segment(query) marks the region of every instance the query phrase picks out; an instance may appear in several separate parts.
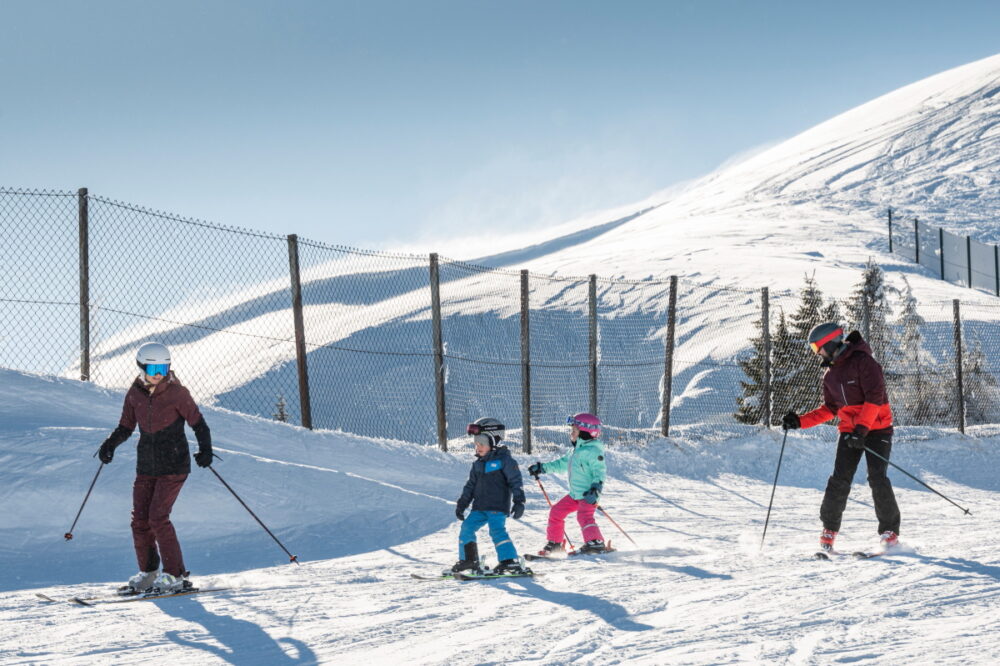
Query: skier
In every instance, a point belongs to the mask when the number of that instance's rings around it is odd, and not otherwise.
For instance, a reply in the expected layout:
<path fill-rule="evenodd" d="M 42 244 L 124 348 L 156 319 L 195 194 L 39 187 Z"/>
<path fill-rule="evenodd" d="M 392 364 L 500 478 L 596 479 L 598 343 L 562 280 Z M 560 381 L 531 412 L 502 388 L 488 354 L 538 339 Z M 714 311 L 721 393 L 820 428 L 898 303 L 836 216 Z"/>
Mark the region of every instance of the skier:
<path fill-rule="evenodd" d="M 888 463 L 865 451 L 865 447 L 886 459 L 890 456 L 893 435 L 892 414 L 887 395 L 882 367 L 873 357 L 871 348 L 858 331 L 851 332 L 845 339 L 843 330 L 837 323 L 824 323 L 813 328 L 807 337 L 811 350 L 822 359 L 821 364 L 826 370 L 823 381 L 823 403 L 818 408 L 800 416 L 790 410 L 782 420 L 784 429 L 809 428 L 839 417 L 839 436 L 833 473 L 829 478 L 820 511 L 823 528 L 820 538 L 822 551 L 832 551 L 835 538 L 841 527 L 841 521 L 856 470 L 863 452 L 866 456 L 868 477 L 876 512 L 881 547 L 886 550 L 897 545 L 900 522 L 900 513 L 892 487 L 887 475 Z"/>
<path fill-rule="evenodd" d="M 141 372 L 127 392 L 119 425 L 101 446 L 98 453 L 101 463 L 112 463 L 115 449 L 130 437 L 138 424 L 140 435 L 137 448 L 136 476 L 133 487 L 133 505 L 131 525 L 139 570 L 122 589 L 123 594 L 171 594 L 191 588 L 178 540 L 170 518 L 171 509 L 190 471 L 189 447 L 184 432 L 184 421 L 192 426 L 200 448 L 193 458 L 201 468 L 211 465 L 213 457 L 210 430 L 190 394 L 171 370 L 171 357 L 167 347 L 157 342 L 147 342 L 138 349 L 136 360 Z"/>
<path fill-rule="evenodd" d="M 580 553 L 600 553 L 608 550 L 594 516 L 606 476 L 606 467 L 604 459 L 604 445 L 600 438 L 601 421 L 597 416 L 587 413 L 580 413 L 569 417 L 571 450 L 565 455 L 547 463 L 535 462 L 527 471 L 536 478 L 542 473 L 568 471 L 569 493 L 550 508 L 547 531 L 548 542 L 537 555 L 545 557 L 564 552 L 565 520 L 570 513 L 575 512 L 586 543 L 580 549 Z"/>
<path fill-rule="evenodd" d="M 481 569 L 475 533 L 487 523 L 499 562 L 491 573 L 501 575 L 528 575 L 532 572 L 523 566 L 506 528 L 507 514 L 518 520 L 523 516 L 525 499 L 519 467 L 506 446 L 498 445 L 505 433 L 505 426 L 494 418 L 484 417 L 467 426 L 467 433 L 473 436 L 476 459 L 473 463 L 469 477 L 456 504 L 455 515 L 462 523 L 459 539 L 459 561 L 446 574 L 469 570 L 476 574 L 488 573 Z M 472 510 L 466 518 L 464 514 L 471 502 Z"/>

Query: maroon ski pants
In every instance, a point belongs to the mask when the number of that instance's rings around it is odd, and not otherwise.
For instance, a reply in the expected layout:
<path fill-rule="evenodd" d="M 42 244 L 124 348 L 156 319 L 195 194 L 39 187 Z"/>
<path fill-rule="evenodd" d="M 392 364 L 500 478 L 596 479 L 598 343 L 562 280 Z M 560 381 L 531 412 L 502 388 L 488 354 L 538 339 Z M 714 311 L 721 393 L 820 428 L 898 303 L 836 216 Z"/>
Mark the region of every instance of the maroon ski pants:
<path fill-rule="evenodd" d="M 153 571 L 158 569 L 162 562 L 162 571 L 177 577 L 185 572 L 180 546 L 173 526 L 170 520 L 170 514 L 175 501 L 188 475 L 180 474 L 153 476 L 138 474 L 135 480 L 133 490 L 133 508 L 131 525 L 138 564 L 141 571 Z"/>

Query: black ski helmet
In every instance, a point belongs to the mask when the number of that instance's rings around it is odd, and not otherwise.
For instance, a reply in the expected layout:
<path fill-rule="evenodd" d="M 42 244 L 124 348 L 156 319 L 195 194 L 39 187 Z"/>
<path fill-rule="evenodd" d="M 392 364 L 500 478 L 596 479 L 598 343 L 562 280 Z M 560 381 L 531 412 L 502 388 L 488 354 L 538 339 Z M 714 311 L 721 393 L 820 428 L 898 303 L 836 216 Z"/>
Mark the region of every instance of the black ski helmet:
<path fill-rule="evenodd" d="M 828 357 L 832 359 L 839 355 L 845 345 L 844 341 L 845 337 L 843 329 L 839 324 L 832 322 L 816 325 L 810 332 L 808 336 L 808 343 L 810 348 L 814 353 L 819 354 L 820 350 L 825 350 Z"/>
<path fill-rule="evenodd" d="M 499 420 L 489 417 L 483 417 L 468 425 L 466 433 L 472 435 L 475 443 L 485 445 L 491 448 L 495 448 L 503 438 L 505 433 L 505 427 Z"/>

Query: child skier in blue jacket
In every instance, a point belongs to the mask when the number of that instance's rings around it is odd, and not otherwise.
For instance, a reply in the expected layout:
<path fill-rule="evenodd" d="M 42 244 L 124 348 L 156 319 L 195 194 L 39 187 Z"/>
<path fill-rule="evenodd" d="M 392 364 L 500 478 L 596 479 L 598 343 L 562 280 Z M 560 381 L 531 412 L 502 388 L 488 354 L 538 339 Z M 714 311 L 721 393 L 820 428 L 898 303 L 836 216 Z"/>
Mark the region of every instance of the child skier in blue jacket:
<path fill-rule="evenodd" d="M 487 523 L 496 550 L 499 563 L 492 574 L 520 575 L 529 574 L 530 570 L 523 567 L 505 525 L 507 514 L 518 520 L 524 513 L 525 497 L 522 485 L 522 477 L 517 464 L 506 446 L 499 446 L 506 427 L 496 419 L 485 417 L 468 426 L 467 432 L 473 436 L 476 454 L 469 478 L 456 505 L 456 517 L 463 521 L 459 539 L 459 561 L 445 574 L 469 570 L 474 573 L 482 573 L 475 533 Z M 464 514 L 471 502 L 472 510 L 466 518 Z"/>

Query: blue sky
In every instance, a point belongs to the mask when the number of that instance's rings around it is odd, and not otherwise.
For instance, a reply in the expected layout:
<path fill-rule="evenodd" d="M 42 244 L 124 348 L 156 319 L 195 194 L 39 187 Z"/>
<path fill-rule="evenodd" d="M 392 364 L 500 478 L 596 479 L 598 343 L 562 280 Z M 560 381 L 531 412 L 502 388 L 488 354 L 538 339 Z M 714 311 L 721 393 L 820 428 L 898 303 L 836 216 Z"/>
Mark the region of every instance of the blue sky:
<path fill-rule="evenodd" d="M 624 2 L 339 1 L 53 1 L 3 0 L 0 27 L 0 186 L 68 190 L 86 186 L 96 194 L 204 220 L 353 246 L 434 245 L 435 239 L 473 235 L 487 228 L 513 231 L 554 224 L 594 210 L 633 202 L 672 184 L 705 174 L 733 156 L 775 142 L 895 88 L 999 51 L 1000 2 L 844 2 L 840 3 L 701 1 Z"/>

